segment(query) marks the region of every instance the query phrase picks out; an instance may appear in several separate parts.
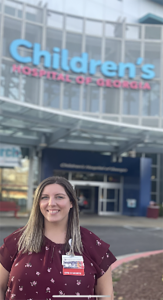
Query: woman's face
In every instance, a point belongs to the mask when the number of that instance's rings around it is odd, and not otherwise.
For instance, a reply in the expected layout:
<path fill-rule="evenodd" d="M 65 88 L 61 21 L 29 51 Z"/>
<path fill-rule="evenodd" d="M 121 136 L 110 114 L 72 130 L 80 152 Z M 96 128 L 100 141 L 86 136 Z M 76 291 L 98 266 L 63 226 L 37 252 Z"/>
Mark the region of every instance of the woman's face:
<path fill-rule="evenodd" d="M 45 187 L 42 193 L 40 201 L 40 210 L 44 217 L 44 221 L 47 222 L 65 222 L 65 225 L 68 220 L 68 216 L 71 206 L 72 208 L 72 203 L 71 203 L 69 198 L 64 189 L 61 185 L 57 184 L 50 184 Z"/>

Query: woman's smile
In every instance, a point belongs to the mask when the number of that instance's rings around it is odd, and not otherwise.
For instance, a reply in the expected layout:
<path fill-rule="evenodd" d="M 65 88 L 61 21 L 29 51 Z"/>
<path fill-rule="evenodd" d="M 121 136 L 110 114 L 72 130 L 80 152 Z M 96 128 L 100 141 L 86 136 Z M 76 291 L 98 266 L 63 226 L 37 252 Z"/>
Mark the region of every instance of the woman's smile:
<path fill-rule="evenodd" d="M 55 214 L 59 213 L 60 210 L 55 210 L 57 209 L 53 210 L 55 209 L 48 209 L 47 212 L 52 215 L 57 215 Z"/>
<path fill-rule="evenodd" d="M 58 222 L 62 221 L 67 222 L 70 209 L 72 207 L 72 203 L 71 203 L 69 198 L 64 189 L 61 185 L 57 184 L 50 184 L 45 187 L 42 193 L 40 201 L 40 210 L 44 218 L 45 223 Z"/>

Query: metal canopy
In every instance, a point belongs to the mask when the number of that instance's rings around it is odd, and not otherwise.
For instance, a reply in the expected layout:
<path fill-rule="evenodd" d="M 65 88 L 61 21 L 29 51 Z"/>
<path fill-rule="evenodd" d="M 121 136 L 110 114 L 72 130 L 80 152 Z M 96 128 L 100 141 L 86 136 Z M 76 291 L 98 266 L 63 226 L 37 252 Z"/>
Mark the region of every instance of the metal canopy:
<path fill-rule="evenodd" d="M 163 129 L 158 129 L 119 123 L 79 115 L 43 107 L 35 106 L 32 104 L 22 103 L 4 98 L 3 100 L 0 100 L 0 142 L 5 143 L 18 145 L 26 147 L 35 147 L 37 148 L 46 147 L 79 150 L 100 151 L 113 153 L 119 156 L 123 153 L 133 149 L 137 152 L 154 153 L 163 153 Z"/>

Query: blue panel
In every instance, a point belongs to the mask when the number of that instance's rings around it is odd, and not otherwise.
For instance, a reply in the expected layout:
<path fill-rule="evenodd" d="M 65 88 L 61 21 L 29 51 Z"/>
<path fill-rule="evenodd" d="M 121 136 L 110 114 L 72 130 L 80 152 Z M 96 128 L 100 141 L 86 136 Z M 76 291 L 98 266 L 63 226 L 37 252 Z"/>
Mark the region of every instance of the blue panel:
<path fill-rule="evenodd" d="M 153 24 L 163 24 L 163 18 L 160 17 L 150 13 L 144 16 L 138 20 L 140 22 L 138 23 Z"/>
<path fill-rule="evenodd" d="M 123 213 L 124 215 L 133 216 L 139 216 L 140 214 L 139 208 L 140 202 L 140 181 L 139 174 L 136 178 L 128 177 L 124 177 L 123 195 Z M 127 205 L 127 199 L 135 199 L 137 203 L 135 208 L 128 208 Z M 140 160 L 139 162 L 139 167 L 140 165 Z"/>
<path fill-rule="evenodd" d="M 78 171 L 83 173 L 85 172 L 109 174 L 113 174 L 123 176 L 124 181 L 123 192 L 123 209 L 122 213 L 125 215 L 138 216 L 146 216 L 146 211 L 150 200 L 151 182 L 151 159 L 147 158 L 135 158 L 123 157 L 122 163 L 113 163 L 110 156 L 106 156 L 101 154 L 97 152 L 83 151 L 78 151 L 59 149 L 46 148 L 42 152 L 42 172 L 41 176 L 42 180 L 50 176 L 53 176 L 53 171 L 56 170 Z M 128 208 L 126 199 L 136 199 L 137 203 L 136 208 Z M 122 169 L 126 169 L 128 172 L 122 172 Z M 111 172 L 109 168 L 115 168 Z M 96 194 L 98 193 L 98 189 L 96 189 Z M 96 204 L 96 212 L 97 210 L 97 202 Z M 94 169 L 90 169 L 91 166 Z M 116 171 L 118 167 L 119 171 Z M 100 169 L 104 167 L 104 169 Z"/>
<path fill-rule="evenodd" d="M 151 199 L 151 195 L 150 197 L 151 191 L 151 168 L 152 160 L 149 158 L 141 158 L 140 161 L 140 205 L 139 203 L 140 216 L 146 216 L 147 208 Z"/>
<path fill-rule="evenodd" d="M 109 174 L 113 174 L 121 176 L 134 177 L 139 177 L 139 158 L 129 158 L 124 157 L 122 163 L 115 162 L 111 162 L 111 156 L 103 155 L 97 152 L 83 151 L 78 151 L 59 149 L 45 148 L 42 153 L 42 179 L 52 175 L 54 170 L 62 170 L 85 172 L 100 173 Z M 64 164 L 69 165 L 69 167 L 64 167 Z M 88 167 L 92 166 L 92 169 Z"/>

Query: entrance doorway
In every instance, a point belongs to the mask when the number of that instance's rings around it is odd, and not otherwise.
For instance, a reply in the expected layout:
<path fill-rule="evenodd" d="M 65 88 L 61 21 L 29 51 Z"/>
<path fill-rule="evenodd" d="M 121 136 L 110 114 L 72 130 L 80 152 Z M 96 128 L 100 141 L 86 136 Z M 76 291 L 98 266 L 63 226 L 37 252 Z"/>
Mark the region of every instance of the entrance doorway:
<path fill-rule="evenodd" d="M 111 186 L 106 188 L 107 187 L 99 187 L 99 192 L 98 213 L 100 215 L 110 215 L 121 214 L 122 212 L 122 186 L 118 184 L 111 184 Z"/>
<path fill-rule="evenodd" d="M 85 213 L 94 213 L 95 211 L 95 187 L 89 186 L 84 186 L 76 185 L 75 188 L 77 197 L 79 200 L 82 195 L 83 199 L 87 201 L 87 205 L 81 210 Z"/>
<path fill-rule="evenodd" d="M 88 203 L 87 207 L 83 209 L 83 212 L 93 214 L 97 213 L 99 215 L 115 215 L 122 214 L 123 188 L 123 187 L 122 183 L 96 182 L 78 181 L 71 181 L 71 183 L 76 191 L 77 197 L 79 198 L 81 194 L 86 199 Z"/>

